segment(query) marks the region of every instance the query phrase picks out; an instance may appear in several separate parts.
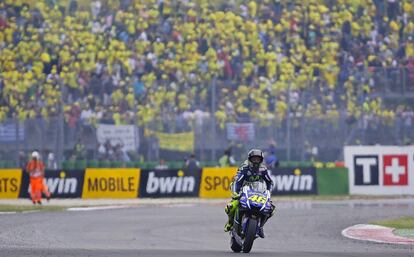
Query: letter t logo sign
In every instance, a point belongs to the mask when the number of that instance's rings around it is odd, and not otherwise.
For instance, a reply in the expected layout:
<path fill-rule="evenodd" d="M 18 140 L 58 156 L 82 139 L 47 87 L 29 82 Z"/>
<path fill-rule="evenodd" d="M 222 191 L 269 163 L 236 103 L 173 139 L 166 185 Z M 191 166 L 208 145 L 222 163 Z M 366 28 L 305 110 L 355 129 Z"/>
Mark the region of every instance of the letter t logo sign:
<path fill-rule="evenodd" d="M 371 166 L 376 165 L 376 159 L 374 158 L 360 158 L 356 160 L 356 164 L 362 166 L 363 170 L 363 183 L 366 184 L 370 184 L 371 182 Z"/>

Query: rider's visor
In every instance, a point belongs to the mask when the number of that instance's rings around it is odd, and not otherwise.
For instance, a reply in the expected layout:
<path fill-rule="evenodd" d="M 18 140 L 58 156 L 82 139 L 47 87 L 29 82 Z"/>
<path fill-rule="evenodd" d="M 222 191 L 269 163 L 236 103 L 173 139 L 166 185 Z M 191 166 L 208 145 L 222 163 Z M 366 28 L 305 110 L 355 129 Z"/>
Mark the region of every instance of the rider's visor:
<path fill-rule="evenodd" d="M 250 156 L 250 161 L 253 163 L 261 163 L 262 162 L 262 158 L 259 156 L 252 156 L 251 158 Z"/>

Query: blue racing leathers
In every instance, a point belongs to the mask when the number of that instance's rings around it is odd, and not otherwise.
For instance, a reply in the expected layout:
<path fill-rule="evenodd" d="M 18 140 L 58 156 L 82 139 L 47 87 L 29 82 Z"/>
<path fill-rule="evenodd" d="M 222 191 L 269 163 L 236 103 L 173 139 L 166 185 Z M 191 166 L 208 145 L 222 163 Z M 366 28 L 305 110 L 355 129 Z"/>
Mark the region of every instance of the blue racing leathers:
<path fill-rule="evenodd" d="M 248 165 L 248 161 L 245 161 L 239 168 L 237 173 L 233 181 L 232 190 L 233 193 L 238 194 L 243 186 L 244 182 L 248 182 L 263 181 L 267 184 L 267 189 L 271 191 L 273 186 L 273 182 L 271 178 L 268 170 L 265 165 L 261 164 L 259 168 L 258 167 L 256 171 Z"/>

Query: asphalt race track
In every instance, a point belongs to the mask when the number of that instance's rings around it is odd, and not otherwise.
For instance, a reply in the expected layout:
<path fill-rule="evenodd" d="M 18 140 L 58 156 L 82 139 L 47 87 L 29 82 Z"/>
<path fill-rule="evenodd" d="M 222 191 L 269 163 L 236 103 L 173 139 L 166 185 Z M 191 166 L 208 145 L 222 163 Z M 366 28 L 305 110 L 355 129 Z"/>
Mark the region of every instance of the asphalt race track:
<path fill-rule="evenodd" d="M 79 212 L 46 212 L 11 214 L 0 215 L 0 257 L 53 256 L 65 257 L 70 256 L 100 257 L 109 256 L 148 256 L 155 257 L 162 256 L 179 257 L 190 256 L 194 257 L 209 256 L 237 256 L 229 249 L 229 237 L 222 230 L 226 217 L 223 210 L 223 204 L 181 204 L 164 206 L 150 205 L 140 206 L 123 209 L 87 211 Z M 250 255 L 255 256 L 304 257 L 332 256 L 409 257 L 414 257 L 414 246 L 389 245 L 357 241 L 341 237 L 341 231 L 348 226 L 378 219 L 414 215 L 414 199 L 403 199 L 399 200 L 337 201 L 284 201 L 278 204 L 278 214 L 266 224 L 265 231 L 267 238 L 256 240 Z"/>

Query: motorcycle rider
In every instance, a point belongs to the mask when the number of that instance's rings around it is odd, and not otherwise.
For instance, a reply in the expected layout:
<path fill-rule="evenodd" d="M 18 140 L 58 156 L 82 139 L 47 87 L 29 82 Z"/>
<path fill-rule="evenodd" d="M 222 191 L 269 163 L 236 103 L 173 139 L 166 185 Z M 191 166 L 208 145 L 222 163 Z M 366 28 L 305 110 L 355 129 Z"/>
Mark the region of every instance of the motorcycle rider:
<path fill-rule="evenodd" d="M 264 181 L 267 186 L 267 190 L 271 191 L 273 184 L 269 173 L 266 167 L 263 163 L 264 158 L 262 150 L 257 149 L 253 149 L 249 151 L 247 160 L 245 160 L 239 168 L 237 173 L 233 180 L 231 185 L 232 195 L 232 199 L 225 208 L 225 211 L 228 216 L 228 221 L 225 225 L 224 230 L 226 233 L 232 229 L 235 212 L 239 203 L 240 191 L 242 187 L 244 182 L 249 182 Z M 275 207 L 271 201 L 271 213 L 265 220 L 261 222 L 258 234 L 261 238 L 265 238 L 264 234 L 263 227 L 266 222 L 274 213 Z"/>

